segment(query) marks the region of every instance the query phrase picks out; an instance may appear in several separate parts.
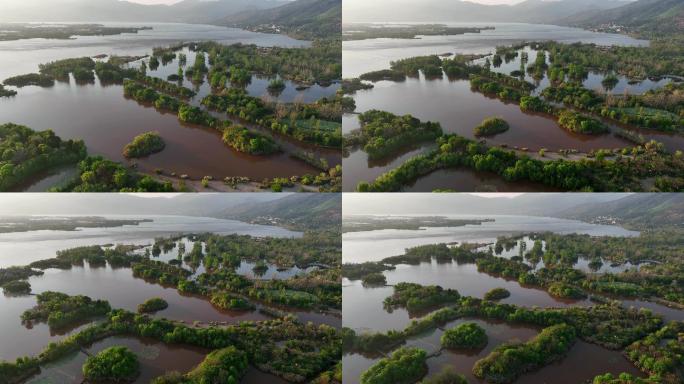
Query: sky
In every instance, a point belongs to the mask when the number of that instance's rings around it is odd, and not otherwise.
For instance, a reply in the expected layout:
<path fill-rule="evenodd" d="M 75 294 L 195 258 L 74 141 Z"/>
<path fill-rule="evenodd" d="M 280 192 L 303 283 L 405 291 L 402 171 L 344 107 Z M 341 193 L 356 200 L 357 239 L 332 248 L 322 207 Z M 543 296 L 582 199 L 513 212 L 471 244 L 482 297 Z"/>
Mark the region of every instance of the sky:
<path fill-rule="evenodd" d="M 178 2 L 182 0 L 129 0 L 127 1 L 142 4 L 148 4 L 146 5 L 153 4 L 172 4 Z"/>

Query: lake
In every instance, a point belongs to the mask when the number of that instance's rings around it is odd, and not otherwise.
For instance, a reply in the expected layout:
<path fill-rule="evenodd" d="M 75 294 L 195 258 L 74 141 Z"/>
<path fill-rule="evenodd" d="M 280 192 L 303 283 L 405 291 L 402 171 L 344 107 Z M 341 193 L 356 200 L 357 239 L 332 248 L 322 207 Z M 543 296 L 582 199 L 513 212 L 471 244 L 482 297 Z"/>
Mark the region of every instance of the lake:
<path fill-rule="evenodd" d="M 381 332 L 404 329 L 412 320 L 422 317 L 425 313 L 410 313 L 404 308 L 385 310 L 383 300 L 394 292 L 392 286 L 403 281 L 427 285 L 436 285 L 457 290 L 463 295 L 481 298 L 490 289 L 501 287 L 511 291 L 511 296 L 500 301 L 521 306 L 551 308 L 594 305 L 588 299 L 572 300 L 553 297 L 541 289 L 523 286 L 515 281 L 478 272 L 475 264 L 441 263 L 434 260 L 416 265 L 398 265 L 395 270 L 384 272 L 388 286 L 377 288 L 364 288 L 360 281 L 343 280 L 343 325 L 359 332 Z M 381 230 L 343 233 L 343 259 L 345 263 L 360 263 L 403 254 L 406 248 L 439 243 L 495 243 L 498 237 L 532 232 L 577 233 L 595 236 L 638 236 L 638 232 L 627 230 L 619 226 L 591 224 L 579 221 L 542 217 L 490 215 L 446 215 L 450 218 L 475 219 L 495 219 L 495 221 L 457 227 L 431 227 L 418 230 Z M 453 366 L 473 383 L 483 383 L 472 375 L 472 364 L 490 353 L 499 344 L 513 340 L 529 340 L 541 330 L 534 327 L 515 325 L 480 319 L 458 319 L 440 328 L 410 339 L 406 345 L 424 348 L 429 354 L 440 350 L 439 340 L 444 330 L 465 322 L 475 322 L 486 330 L 490 343 L 482 350 L 473 352 L 457 351 L 444 351 L 428 360 L 429 375 L 437 374 L 445 365 Z M 618 351 L 613 351 L 578 340 L 565 358 L 541 369 L 522 376 L 516 383 L 577 383 L 589 380 L 598 374 L 627 372 L 640 376 L 644 376 Z M 380 356 L 365 356 L 358 354 L 344 354 L 343 361 L 345 383 L 358 384 L 360 375 L 378 360 Z M 684 312 L 654 303 L 637 300 L 624 300 L 622 305 L 647 308 L 664 316 L 665 320 L 684 320 Z M 517 246 L 502 252 L 502 258 L 517 255 Z M 599 272 L 616 271 L 621 267 L 604 265 Z M 586 261 L 580 260 L 576 267 L 587 271 Z M 531 250 L 532 240 L 527 237 L 523 239 Z"/>
<path fill-rule="evenodd" d="M 144 215 L 119 215 L 106 217 L 149 219 L 153 221 L 112 228 L 86 228 L 75 231 L 36 231 L 0 234 L 0 267 L 15 265 L 26 265 L 34 261 L 55 257 L 56 251 L 81 246 L 119 244 L 144 245 L 151 247 L 155 238 L 204 233 L 249 235 L 259 237 L 301 237 L 302 233 L 294 232 L 278 227 L 249 224 L 237 221 L 199 217 Z M 202 323 L 217 322 L 231 324 L 247 320 L 265 320 L 269 318 L 258 311 L 264 305 L 256 301 L 257 309 L 252 311 L 228 311 L 217 309 L 204 297 L 181 294 L 174 288 L 149 283 L 142 279 L 133 277 L 131 268 L 113 268 L 109 265 L 94 267 L 87 263 L 82 267 L 74 267 L 69 270 L 48 269 L 43 276 L 34 276 L 28 279 L 35 294 L 50 290 L 60 291 L 72 295 L 82 294 L 92 298 L 108 300 L 112 307 L 136 311 L 137 305 L 152 297 L 161 297 L 169 303 L 168 309 L 157 312 L 156 316 L 191 324 L 195 321 Z M 18 357 L 37 354 L 51 341 L 56 341 L 81 330 L 83 326 L 55 333 L 43 322 L 28 326 L 21 323 L 20 315 L 37 304 L 35 296 L 12 296 L 0 295 L 0 325 L 4 331 L 0 333 L 0 360 L 13 360 Z M 290 309 L 289 311 L 304 321 L 340 327 L 340 317 L 321 313 Z M 259 279 L 285 278 L 306 272 L 295 267 L 279 271 L 270 271 Z M 178 257 L 177 247 L 161 254 L 156 260 L 167 261 Z M 185 243 L 188 252 L 192 249 L 193 241 L 185 236 L 178 240 Z M 195 276 L 204 270 L 201 265 L 194 268 Z M 250 268 L 249 272 L 242 270 L 242 274 L 252 277 Z M 183 268 L 192 269 L 188 264 L 182 263 Z M 144 247 L 137 252 L 144 252 Z"/>
<path fill-rule="evenodd" d="M 418 39 L 378 39 L 351 41 L 343 41 L 343 72 L 344 78 L 357 77 L 366 72 L 388 68 L 391 61 L 409 57 L 426 55 L 452 53 L 469 54 L 481 54 L 494 53 L 496 46 L 518 44 L 522 42 L 552 40 L 565 43 L 583 42 L 603 45 L 648 46 L 648 41 L 635 39 L 625 35 L 600 33 L 573 28 L 551 25 L 516 23 L 477 22 L 467 23 L 441 22 L 433 21 L 453 27 L 473 27 L 494 26 L 494 30 L 485 30 L 480 33 L 469 33 L 460 35 L 442 36 L 422 36 Z M 405 21 L 410 24 L 421 24 Z"/>
<path fill-rule="evenodd" d="M 647 140 L 661 141 L 671 152 L 684 148 L 684 136 L 642 129 L 629 128 L 613 122 L 606 122 L 614 132 L 602 135 L 588 135 L 573 133 L 559 127 L 556 118 L 548 115 L 522 112 L 517 104 L 504 102 L 471 90 L 470 81 L 450 79 L 446 77 L 428 79 L 421 73 L 419 77 L 400 82 L 382 81 L 374 83 L 374 89 L 357 91 L 354 96 L 357 114 L 374 109 L 389 111 L 398 115 L 410 114 L 424 121 L 440 122 L 444 132 L 457 134 L 470 139 L 478 140 L 473 131 L 484 119 L 495 116 L 505 119 L 510 125 L 509 131 L 484 139 L 488 145 L 523 149 L 535 153 L 542 149 L 552 152 L 563 150 L 575 150 L 585 153 L 600 149 L 612 149 L 628 147 L 634 144 L 614 133 L 623 128 L 641 135 Z M 644 46 L 649 42 L 622 35 L 600 33 L 558 26 L 508 23 L 484 23 L 497 29 L 454 36 L 423 36 L 418 39 L 378 39 L 343 42 L 343 69 L 345 78 L 356 77 L 367 72 L 389 68 L 391 61 L 409 57 L 436 54 L 493 54 L 497 46 L 517 44 L 526 41 L 553 40 L 566 43 L 581 42 L 603 45 Z M 452 189 L 458 191 L 550 191 L 554 189 L 533 183 L 511 183 L 498 176 L 475 171 L 459 169 L 438 172 L 422 177 L 413 184 L 405 186 L 404 191 L 430 192 L 436 189 Z M 345 171 L 343 183 L 345 191 L 354 191 L 360 181 L 371 182 L 381 175 L 399 166 L 410 158 L 425 152 L 434 146 L 427 143 L 423 145 L 417 144 L 390 158 L 379 161 L 369 161 L 366 154 L 360 149 L 351 150 L 343 159 Z M 670 79 L 649 79 L 633 84 L 620 75 L 618 84 L 611 92 L 617 96 L 626 93 L 637 94 L 666 85 Z M 585 87 L 604 92 L 600 82 L 606 74 L 591 72 L 584 82 Z M 359 128 L 358 116 L 347 113 L 343 118 L 343 130 L 345 134 Z M 520 56 L 492 70 L 508 74 L 520 67 Z M 536 81 L 528 76 L 527 80 L 540 85 L 536 92 L 541 92 L 549 83 L 547 78 Z M 483 26 L 483 23 L 446 23 L 451 26 Z M 529 54 L 531 64 L 537 53 L 528 46 L 521 49 Z"/>
<path fill-rule="evenodd" d="M 101 85 L 98 79 L 92 84 L 76 84 L 72 76 L 70 83 L 58 82 L 53 87 L 43 88 L 31 86 L 20 89 L 18 96 L 0 99 L 0 123 L 16 123 L 38 130 L 52 129 L 62 139 L 83 139 L 91 155 L 101 155 L 109 159 L 131 165 L 135 164 L 143 173 L 152 174 L 161 169 L 167 174 L 188 175 L 190 179 L 198 180 L 208 175 L 220 181 L 226 177 L 243 176 L 258 181 L 268 178 L 320 173 L 318 169 L 290 155 L 294 152 L 301 151 L 313 152 L 320 158 L 325 158 L 332 167 L 342 162 L 339 150 L 319 148 L 268 132 L 280 143 L 284 151 L 270 156 L 255 156 L 239 152 L 223 143 L 219 132 L 213 129 L 179 122 L 175 114 L 158 112 L 152 105 L 144 105 L 124 97 L 122 85 Z M 105 36 L 77 37 L 71 40 L 56 40 L 36 39 L 0 42 L 0 81 L 8 77 L 37 71 L 39 64 L 66 58 L 101 55 L 148 55 L 154 47 L 167 46 L 181 42 L 212 40 L 227 44 L 240 43 L 264 46 L 307 47 L 310 43 L 279 35 L 255 33 L 238 29 L 201 25 L 148 23 L 154 29 L 141 31 L 137 34 Z M 253 80 L 246 90 L 253 96 L 284 102 L 312 102 L 335 94 L 339 84 L 327 86 L 314 85 L 304 90 L 297 90 L 297 84 L 287 81 L 285 90 L 277 97 L 267 95 L 268 79 L 253 75 Z M 164 151 L 133 161 L 126 160 L 121 151 L 135 136 L 149 131 L 158 131 L 166 144 Z M 41 175 L 20 188 L 25 190 L 44 191 L 73 177 L 75 172 L 58 171 Z M 178 59 L 148 74 L 166 79 L 169 74 L 177 72 Z M 201 92 L 190 102 L 196 106 L 210 91 L 207 81 L 197 89 Z M 189 66 L 194 62 L 194 54 L 186 50 Z M 104 23 L 109 26 L 140 25 L 136 24 Z M 186 79 L 186 86 L 194 88 Z"/>

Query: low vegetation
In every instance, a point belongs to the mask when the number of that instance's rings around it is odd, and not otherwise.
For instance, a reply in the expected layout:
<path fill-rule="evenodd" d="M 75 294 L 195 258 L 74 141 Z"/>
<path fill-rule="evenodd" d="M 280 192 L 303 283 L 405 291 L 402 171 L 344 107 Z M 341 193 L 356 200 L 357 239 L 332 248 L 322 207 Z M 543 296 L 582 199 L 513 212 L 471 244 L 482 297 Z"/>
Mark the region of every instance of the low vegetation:
<path fill-rule="evenodd" d="M 127 158 L 137 158 L 146 157 L 152 154 L 162 151 L 166 145 L 164 141 L 158 132 L 146 132 L 135 137 L 133 141 L 125 146 L 122 154 Z"/>

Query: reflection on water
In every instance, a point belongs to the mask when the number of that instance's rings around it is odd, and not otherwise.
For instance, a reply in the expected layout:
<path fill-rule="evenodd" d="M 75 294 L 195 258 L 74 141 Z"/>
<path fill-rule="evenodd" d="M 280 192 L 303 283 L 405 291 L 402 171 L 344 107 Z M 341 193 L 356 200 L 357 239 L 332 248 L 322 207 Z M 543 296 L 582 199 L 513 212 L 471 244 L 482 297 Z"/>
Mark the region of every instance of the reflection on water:
<path fill-rule="evenodd" d="M 495 30 L 486 30 L 479 33 L 470 33 L 461 35 L 445 36 L 423 36 L 419 39 L 381 39 L 350 41 L 343 42 L 343 72 L 345 78 L 357 77 L 364 73 L 389 67 L 390 62 L 407 57 L 449 53 L 474 54 L 494 53 L 496 46 L 518 44 L 525 41 L 540 41 L 553 40 L 565 43 L 581 42 L 602 45 L 639 46 L 649 45 L 647 41 L 635 39 L 626 35 L 599 33 L 580 29 L 549 25 L 526 24 L 520 23 L 467 23 L 439 22 L 453 27 L 494 26 Z"/>
<path fill-rule="evenodd" d="M 381 231 L 343 233 L 343 259 L 345 263 L 359 263 L 367 261 L 379 261 L 386 257 L 404 254 L 404 249 L 428 244 L 460 242 L 479 243 L 490 243 L 495 242 L 497 237 L 522 233 L 541 232 L 551 232 L 563 234 L 576 233 L 597 236 L 637 236 L 638 232 L 627 230 L 621 227 L 615 226 L 591 224 L 579 221 L 554 218 L 525 216 L 481 215 L 443 215 L 454 218 L 494 218 L 494 222 L 486 222 L 476 226 L 470 225 L 458 227 L 436 228 L 428 228 L 418 231 L 381 230 Z"/>
<path fill-rule="evenodd" d="M 213 129 L 180 123 L 175 114 L 161 113 L 151 106 L 142 106 L 135 101 L 124 98 L 122 86 L 116 85 L 103 87 L 98 83 L 87 85 L 77 85 L 72 80 L 71 84 L 59 83 L 50 88 L 24 87 L 19 96 L 0 101 L 0 122 L 11 122 L 24 125 L 36 130 L 53 129 L 56 134 L 64 139 L 83 139 L 91 155 L 100 155 L 119 162 L 128 163 L 121 151 L 135 136 L 148 131 L 158 131 L 166 143 L 165 150 L 146 158 L 134 161 L 142 171 L 152 173 L 157 169 L 162 169 L 169 173 L 186 174 L 195 179 L 210 175 L 219 180 L 229 176 L 246 176 L 256 180 L 267 178 L 318 173 L 316 169 L 284 153 L 268 156 L 255 156 L 238 152 L 223 143 L 219 132 Z"/>
<path fill-rule="evenodd" d="M 126 226 L 111 228 L 84 228 L 77 231 L 38 231 L 0 234 L 0 268 L 16 265 L 27 265 L 32 262 L 55 257 L 57 250 L 90 245 L 123 244 L 145 245 L 153 243 L 153 239 L 157 237 L 166 237 L 180 234 L 195 233 L 236 234 L 244 235 L 278 237 L 301 237 L 302 233 L 290 231 L 279 227 L 250 224 L 233 220 L 226 220 L 203 217 L 171 216 L 164 216 L 146 215 L 142 216 L 126 215 L 109 215 L 105 217 L 139 219 L 146 218 L 154 220 L 150 222 L 143 222 L 136 226 Z"/>
<path fill-rule="evenodd" d="M 512 295 L 500 302 L 530 307 L 560 307 L 592 305 L 588 300 L 562 300 L 551 296 L 543 290 L 521 286 L 518 282 L 495 277 L 479 272 L 474 264 L 440 263 L 435 260 L 415 266 L 399 265 L 396 270 L 384 272 L 388 286 L 379 288 L 364 288 L 360 281 L 343 280 L 344 325 L 360 332 L 385 332 L 392 329 L 400 330 L 409 325 L 412 319 L 407 311 L 401 308 L 389 312 L 383 308 L 383 300 L 394 292 L 392 286 L 403 281 L 456 289 L 463 295 L 481 297 L 492 288 L 503 287 L 510 291 Z M 508 236 L 528 232 L 582 233 L 597 236 L 637 236 L 638 232 L 631 231 L 615 226 L 589 224 L 577 221 L 551 218 L 518 216 L 479 215 L 479 219 L 494 218 L 495 222 L 485 222 L 480 225 L 448 228 L 428 228 L 418 231 L 385 230 L 344 233 L 343 238 L 343 258 L 346 263 L 358 263 L 366 261 L 378 261 L 386 257 L 402 254 L 405 248 L 437 243 L 464 243 L 493 244 L 498 236 Z M 408 340 L 407 345 L 421 348 L 437 355 L 427 360 L 429 369 L 428 376 L 438 373 L 446 366 L 453 366 L 472 383 L 484 383 L 472 375 L 472 368 L 476 361 L 486 356 L 495 348 L 505 342 L 516 340 L 525 342 L 540 332 L 538 328 L 478 319 L 459 319 L 447 325 Z M 613 351 L 578 340 L 566 357 L 555 363 L 521 377 L 519 383 L 576 383 L 588 381 L 599 374 L 627 372 L 637 376 L 644 376 L 618 351 Z M 475 322 L 486 330 L 490 342 L 483 350 L 473 352 L 440 350 L 440 338 L 445 330 L 465 322 Z M 358 384 L 362 373 L 381 358 L 348 353 L 343 358 L 345 383 Z M 647 308 L 663 316 L 666 321 L 684 319 L 684 312 L 653 303 L 634 300 L 624 300 L 622 305 Z M 516 256 L 519 251 L 517 245 L 502 253 L 502 257 Z M 599 271 L 618 271 L 626 267 L 604 265 Z M 532 249 L 533 241 L 525 236 L 526 249 Z M 474 215 L 453 215 L 449 217 L 474 218 Z M 581 261 L 577 267 L 584 270 L 589 267 Z"/>
<path fill-rule="evenodd" d="M 125 346 L 137 355 L 140 365 L 140 375 L 133 383 L 148 383 L 153 379 L 170 371 L 176 371 L 185 373 L 191 370 L 202 361 L 209 351 L 201 348 L 170 345 L 144 338 L 124 337 L 116 336 L 95 343 L 87 350 L 92 356 L 103 350 L 113 346 Z M 79 351 L 55 362 L 42 367 L 42 372 L 28 381 L 28 383 L 43 384 L 78 384 L 84 381 L 81 369 L 87 358 L 86 354 Z"/>
<path fill-rule="evenodd" d="M 154 47 L 168 46 L 182 42 L 216 41 L 223 44 L 243 43 L 262 46 L 305 47 L 310 46 L 309 42 L 296 40 L 284 35 L 255 33 L 239 29 L 197 24 L 165 23 L 111 23 L 105 22 L 100 24 L 111 27 L 124 26 L 150 26 L 154 29 L 140 31 L 136 34 L 125 34 L 109 36 L 83 36 L 68 40 L 40 39 L 21 40 L 0 42 L 0 62 L 4 63 L 0 69 L 0 79 L 37 71 L 40 64 L 62 59 L 88 56 L 90 57 L 103 54 L 125 56 L 131 55 L 140 56 L 150 54 Z"/>
<path fill-rule="evenodd" d="M 268 87 L 271 80 L 278 77 L 271 78 L 253 75 L 250 82 L 245 88 L 250 96 L 262 98 L 268 101 L 274 101 L 286 103 L 298 102 L 307 103 L 312 103 L 324 97 L 330 98 L 334 97 L 340 86 L 338 82 L 325 87 L 317 84 L 298 89 L 301 85 L 285 79 L 285 89 L 277 95 L 269 92 Z M 200 101 L 212 92 L 211 86 L 206 78 L 201 84 L 193 83 L 191 80 L 184 76 L 180 84 L 187 88 L 195 90 L 197 94 L 192 100 L 191 104 L 195 105 L 199 105 Z M 169 75 L 176 75 L 180 64 L 178 59 L 174 59 L 173 61 L 164 65 L 162 64 L 155 70 L 148 68 L 147 75 L 167 80 Z M 185 70 L 194 63 L 197 53 L 191 50 L 186 47 L 176 52 L 185 54 L 187 58 L 187 64 L 181 68 Z M 140 61 L 130 64 L 136 67 L 140 65 Z M 144 59 L 147 63 L 150 60 Z M 230 87 L 229 82 L 226 86 Z"/>
<path fill-rule="evenodd" d="M 141 223 L 136 226 L 126 226 L 111 228 L 86 228 L 76 231 L 38 231 L 0 234 L 0 268 L 15 265 L 26 265 L 34 261 L 55 257 L 56 251 L 79 246 L 113 244 L 152 244 L 156 237 L 176 235 L 189 232 L 227 234 L 249 234 L 255 236 L 286 237 L 298 237 L 303 234 L 277 227 L 254 225 L 231 220 L 196 217 L 170 216 L 146 216 L 154 221 Z M 86 295 L 96 299 L 107 299 L 113 307 L 135 311 L 139 304 L 152 297 L 163 297 L 169 304 L 169 308 L 157 313 L 158 316 L 190 323 L 194 320 L 228 322 L 267 319 L 257 312 L 233 312 L 216 310 L 206 299 L 181 295 L 175 289 L 162 287 L 133 277 L 131 269 L 93 268 L 76 267 L 66 271 L 51 269 L 41 276 L 36 276 L 29 279 L 34 294 L 50 290 L 60 291 L 72 295 Z M 38 323 L 30 329 L 21 324 L 20 315 L 37 304 L 34 296 L 9 297 L 0 294 L 0 325 L 3 331 L 0 335 L 0 360 L 12 360 L 21 356 L 38 354 L 49 342 L 61 339 L 64 335 L 52 335 L 46 324 Z M 335 324 L 337 319 L 321 315 L 302 312 L 300 317 L 306 316 L 317 323 L 324 322 Z M 121 215 L 112 217 L 141 218 L 137 216 Z"/>

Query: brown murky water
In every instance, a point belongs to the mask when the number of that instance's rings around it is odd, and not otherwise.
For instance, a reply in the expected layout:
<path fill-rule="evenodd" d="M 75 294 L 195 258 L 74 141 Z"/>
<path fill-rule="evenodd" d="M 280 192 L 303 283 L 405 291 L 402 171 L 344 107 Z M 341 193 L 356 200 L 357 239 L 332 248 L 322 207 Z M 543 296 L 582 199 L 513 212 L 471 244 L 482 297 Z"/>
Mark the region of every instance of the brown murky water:
<path fill-rule="evenodd" d="M 135 160 L 142 171 L 151 172 L 158 168 L 163 169 L 168 173 L 186 174 L 195 180 L 208 175 L 219 179 L 229 176 L 245 176 L 258 180 L 266 178 L 318 173 L 316 169 L 284 153 L 268 156 L 254 156 L 238 152 L 222 143 L 220 135 L 216 130 L 180 123 L 175 114 L 160 113 L 150 106 L 142 106 L 135 101 L 124 98 L 122 86 L 76 85 L 72 80 L 72 84 L 58 83 L 52 88 L 25 87 L 21 95 L 0 101 L 0 121 L 25 125 L 37 130 L 52 129 L 64 139 L 84 139 L 90 154 L 101 155 L 116 161 L 128 163 L 122 154 L 122 148 L 137 135 L 149 131 L 158 131 L 166 143 L 166 149 L 147 158 Z"/>
<path fill-rule="evenodd" d="M 560 128 L 554 118 L 546 115 L 523 113 L 516 104 L 505 103 L 470 90 L 469 81 L 451 81 L 447 78 L 427 80 L 422 76 L 401 82 L 377 82 L 373 90 L 359 91 L 354 96 L 358 113 L 373 109 L 385 110 L 401 115 L 410 114 L 423 120 L 440 122 L 445 132 L 454 133 L 473 139 L 473 129 L 487 117 L 500 116 L 507 120 L 512 128 L 508 131 L 487 139 L 488 144 L 524 148 L 535 152 L 543 148 L 552 151 L 563 149 L 575 149 L 584 152 L 599 149 L 610 149 L 631 146 L 630 142 L 614 134 L 596 136 L 576 134 Z M 415 40 L 380 39 L 343 42 L 344 77 L 356 77 L 364 73 L 389 67 L 391 61 L 407 57 L 448 53 L 481 54 L 494 53 L 496 46 L 517 44 L 523 41 L 553 40 L 568 43 L 579 41 L 604 45 L 643 46 L 649 42 L 621 35 L 598 33 L 577 29 L 546 25 L 487 23 L 497 28 L 477 34 L 468 34 L 453 36 L 425 36 Z M 423 192 L 447 188 L 459 191 L 547 191 L 551 189 L 536 184 L 509 183 L 498 177 L 473 171 L 456 170 L 452 172 L 437 172 L 420 179 L 406 190 Z M 344 159 L 344 191 L 353 191 L 360 181 L 371 181 L 424 150 L 413 150 L 382 164 L 368 162 L 367 157 L 362 151 L 355 151 Z M 670 79 L 648 80 L 632 85 L 622 76 L 613 93 L 641 93 L 667 84 Z M 649 140 L 661 141 L 671 151 L 684 148 L 684 136 L 631 128 Z M 603 91 L 601 84 L 604 74 L 590 73 L 584 83 L 586 87 Z M 343 119 L 343 131 L 347 133 L 359 126 L 355 115 L 346 115 Z M 518 58 L 492 70 L 508 74 L 520 66 Z M 547 78 L 538 81 L 539 91 L 550 84 Z M 456 26 L 483 26 L 476 23 L 449 23 Z M 535 52 L 526 47 L 532 63 L 536 56 Z"/>
<path fill-rule="evenodd" d="M 144 338 L 126 337 L 116 336 L 97 342 L 87 349 L 88 353 L 94 355 L 107 348 L 114 346 L 125 346 L 137 355 L 140 365 L 140 375 L 133 383 L 148 383 L 153 379 L 170 371 L 185 373 L 191 370 L 202 361 L 209 351 L 201 348 L 193 347 L 169 345 L 153 340 Z M 77 384 L 83 382 L 82 367 L 88 356 L 82 352 L 77 352 L 46 366 L 42 367 L 42 372 L 28 381 L 28 383 L 43 384 Z"/>
<path fill-rule="evenodd" d="M 360 332 L 381 332 L 404 329 L 413 319 L 406 309 L 395 309 L 389 312 L 383 308 L 383 300 L 394 292 L 391 285 L 401 282 L 410 282 L 456 289 L 463 295 L 480 297 L 493 288 L 502 287 L 510 290 L 511 296 L 501 302 L 530 307 L 561 307 L 593 305 L 589 300 L 564 300 L 553 297 L 543 290 L 522 286 L 517 282 L 491 276 L 477 271 L 477 267 L 471 264 L 441 263 L 434 261 L 415 266 L 399 265 L 396 270 L 384 272 L 389 286 L 378 288 L 364 288 L 359 281 L 343 280 L 344 326 Z M 533 217 L 484 215 L 480 218 L 495 218 L 496 221 L 474 226 L 447 228 L 428 228 L 418 231 L 404 231 L 386 230 L 350 233 L 344 234 L 343 255 L 345 262 L 377 261 L 385 257 L 402 254 L 405 248 L 427 244 L 459 242 L 480 243 L 493 243 L 498 236 L 523 232 L 548 231 L 559 233 L 583 233 L 608 236 L 634 236 L 639 234 L 616 226 L 594 225 L 575 221 Z M 619 351 L 611 351 L 579 340 L 563 360 L 520 378 L 518 383 L 576 383 L 588 380 L 599 374 L 625 372 L 643 376 Z M 446 351 L 428 360 L 429 375 L 436 374 L 446 365 L 453 366 L 471 382 L 480 383 L 472 374 L 472 365 L 502 343 L 515 339 L 525 341 L 535 336 L 540 329 L 477 319 L 458 319 L 442 329 L 447 329 L 463 322 L 475 322 L 487 330 L 489 343 L 484 350 L 469 354 L 462 351 Z M 348 354 L 343 357 L 344 383 L 359 384 L 361 374 L 377 361 L 380 357 Z M 683 319 L 684 312 L 654 303 L 625 299 L 624 305 L 651 309 L 668 320 Z M 443 330 L 439 329 L 409 340 L 406 344 L 426 349 L 428 354 L 438 351 Z M 624 267 L 605 264 L 599 272 L 618 271 Z M 517 255 L 517 245 L 500 256 L 507 257 Z M 581 259 L 577 267 L 584 270 L 590 268 Z M 532 247 L 532 240 L 525 238 L 528 248 Z"/>

